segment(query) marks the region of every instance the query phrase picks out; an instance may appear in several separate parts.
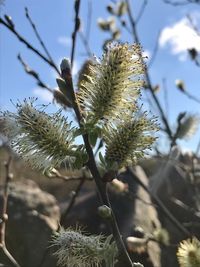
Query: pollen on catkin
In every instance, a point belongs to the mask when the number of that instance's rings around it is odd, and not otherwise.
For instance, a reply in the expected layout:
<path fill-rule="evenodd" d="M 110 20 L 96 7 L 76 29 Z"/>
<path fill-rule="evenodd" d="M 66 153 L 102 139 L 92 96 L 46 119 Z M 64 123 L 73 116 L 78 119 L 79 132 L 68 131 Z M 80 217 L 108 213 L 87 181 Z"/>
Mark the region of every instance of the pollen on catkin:
<path fill-rule="evenodd" d="M 58 112 L 51 116 L 44 112 L 44 110 L 38 110 L 33 106 L 34 100 L 28 101 L 26 100 L 22 103 L 18 103 L 16 106 L 18 112 L 14 113 L 7 111 L 3 113 L 3 119 L 5 123 L 5 132 L 9 139 L 12 147 L 19 155 L 33 167 L 40 170 L 47 171 L 59 166 L 63 163 L 68 167 L 72 166 L 75 159 L 75 154 L 73 140 L 73 136 L 71 126 L 62 115 Z"/>
<path fill-rule="evenodd" d="M 152 136 L 152 132 L 156 131 L 158 127 L 154 118 L 152 119 L 147 118 L 146 112 L 139 115 L 134 113 L 134 117 L 126 118 L 126 120 L 122 120 L 118 123 L 108 125 L 104 130 L 104 139 L 106 147 L 105 159 L 109 167 L 116 164 L 120 168 L 132 164 L 134 164 L 140 159 L 144 156 L 146 150 L 150 149 L 156 138 L 156 137 Z"/>
<path fill-rule="evenodd" d="M 191 238 L 193 239 L 188 239 L 181 242 L 178 248 L 177 255 L 178 260 L 180 267 L 199 267 L 200 265 L 200 241 L 195 237 Z"/>
<path fill-rule="evenodd" d="M 90 64 L 88 74 L 85 75 L 86 79 L 82 79 L 77 97 L 78 102 L 87 120 L 87 118 L 94 121 L 95 123 L 102 119 L 110 119 L 120 117 L 122 113 L 131 108 L 140 93 L 140 89 L 143 85 L 142 75 L 144 74 L 144 66 L 141 60 L 141 49 L 140 45 L 136 44 L 131 45 L 127 44 L 111 44 L 103 55 L 102 59 L 98 62 Z"/>
<path fill-rule="evenodd" d="M 107 237 L 100 235 L 95 236 L 93 235 L 86 235 L 82 233 L 79 229 L 74 230 L 70 228 L 66 230 L 62 229 L 54 237 L 52 243 L 56 248 L 55 256 L 57 257 L 58 263 L 59 266 L 68 267 L 68 266 L 73 267 L 90 267 L 88 266 L 96 267 L 101 266 L 102 262 L 106 263 L 106 266 L 114 267 L 114 263 L 116 259 L 117 253 L 117 248 L 115 242 L 111 242 L 111 236 Z"/>

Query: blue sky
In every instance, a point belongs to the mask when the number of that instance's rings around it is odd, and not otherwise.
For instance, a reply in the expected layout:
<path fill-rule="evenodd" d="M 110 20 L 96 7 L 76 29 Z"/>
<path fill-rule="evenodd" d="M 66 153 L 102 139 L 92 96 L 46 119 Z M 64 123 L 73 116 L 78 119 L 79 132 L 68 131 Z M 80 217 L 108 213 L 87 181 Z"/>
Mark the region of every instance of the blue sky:
<path fill-rule="evenodd" d="M 187 54 L 186 49 L 194 47 L 200 52 L 200 37 L 195 34 L 188 26 L 188 21 L 185 15 L 190 14 L 197 25 L 200 29 L 200 5 L 189 5 L 181 7 L 174 7 L 165 4 L 160 0 L 149 0 L 143 16 L 138 25 L 138 31 L 143 49 L 150 59 L 159 31 L 161 31 L 159 42 L 159 49 L 155 60 L 150 70 L 151 79 L 154 85 L 158 84 L 162 85 L 163 78 L 166 80 L 169 110 L 168 117 L 172 126 L 175 125 L 177 115 L 182 111 L 187 111 L 191 113 L 200 113 L 200 104 L 194 102 L 190 100 L 176 89 L 175 84 L 175 79 L 183 79 L 185 83 L 188 92 L 200 98 L 199 88 L 200 80 L 200 68 L 196 67 Z M 71 41 L 70 37 L 72 32 L 74 15 L 73 8 L 73 1 L 68 0 L 5 0 L 4 6 L 1 6 L 1 17 L 6 13 L 12 17 L 18 31 L 37 48 L 41 50 L 39 45 L 25 16 L 24 8 L 28 6 L 29 12 L 57 65 L 63 57 L 69 57 L 71 49 Z M 7 109 L 14 110 L 14 106 L 10 103 L 10 98 L 15 102 L 30 96 L 37 96 L 42 103 L 47 103 L 51 101 L 51 97 L 45 90 L 38 88 L 33 78 L 25 74 L 23 69 L 16 57 L 19 52 L 25 61 L 35 70 L 40 73 L 41 78 L 52 88 L 56 87 L 55 77 L 56 73 L 39 58 L 27 49 L 6 29 L 0 25 L 0 105 L 3 110 Z M 102 43 L 109 35 L 97 29 L 97 19 L 110 17 L 105 7 L 110 1 L 100 0 L 102 1 L 91 0 L 92 10 L 91 30 L 89 42 L 91 50 L 95 55 L 100 56 L 102 52 Z M 82 63 L 86 58 L 85 50 L 79 38 L 75 56 L 74 76 L 76 74 Z M 82 31 L 84 32 L 86 25 L 88 14 L 88 0 L 82 0 L 81 7 Z M 180 142 L 184 149 L 196 149 L 200 134 L 199 130 L 193 139 Z M 128 33 L 124 32 L 120 40 L 132 43 L 133 39 Z M 135 15 L 137 15 L 141 1 L 132 1 Z M 162 89 L 158 94 L 161 103 L 165 105 L 164 99 L 166 96 Z"/>

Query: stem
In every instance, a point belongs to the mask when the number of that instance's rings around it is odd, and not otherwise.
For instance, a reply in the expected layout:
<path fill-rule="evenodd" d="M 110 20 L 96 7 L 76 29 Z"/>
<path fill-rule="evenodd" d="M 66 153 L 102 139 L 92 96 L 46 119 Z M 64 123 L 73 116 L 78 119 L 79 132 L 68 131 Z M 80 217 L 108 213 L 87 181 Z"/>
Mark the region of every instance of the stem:
<path fill-rule="evenodd" d="M 77 197 L 78 197 L 79 194 L 86 180 L 84 176 L 83 179 L 81 179 L 75 191 L 74 192 L 74 193 L 67 208 L 62 216 L 60 224 L 63 225 L 65 220 L 66 220 L 67 217 L 73 207 Z"/>
<path fill-rule="evenodd" d="M 28 41 L 15 30 L 14 26 L 10 26 L 12 25 L 6 23 L 1 17 L 0 20 L 0 24 L 2 24 L 16 36 L 19 40 L 21 42 L 27 46 L 27 48 L 34 52 L 36 54 L 48 64 L 53 68 L 54 68 L 56 72 L 60 75 L 60 73 L 56 65 L 46 57 L 38 50 L 31 45 Z"/>
<path fill-rule="evenodd" d="M 102 204 L 108 206 L 112 210 L 108 197 L 106 190 L 106 183 L 103 182 L 99 172 L 96 164 L 95 159 L 92 148 L 89 142 L 88 134 L 82 134 L 87 154 L 89 159 L 87 163 L 87 167 L 88 167 L 94 179 L 99 194 L 100 200 Z M 119 230 L 113 211 L 112 212 L 112 218 L 108 222 L 117 245 L 119 252 L 119 260 L 124 266 L 131 267 L 133 265 L 131 260 L 126 249 Z M 73 86 L 72 78 L 70 72 L 70 75 L 61 75 L 66 80 L 66 84 L 70 84 L 71 85 L 69 89 L 71 94 L 74 111 L 76 115 L 78 123 L 81 126 L 83 120 L 81 112 L 78 104 Z M 76 0 L 74 5 L 75 13 L 75 23 L 74 30 L 72 36 L 72 40 L 71 63 L 71 68 L 73 65 L 74 55 L 75 49 L 76 37 L 79 27 L 80 20 L 79 17 L 80 4 L 80 0 Z M 64 70 L 63 74 L 66 72 Z"/>
<path fill-rule="evenodd" d="M 9 183 L 12 177 L 10 173 L 11 156 L 8 160 L 5 164 L 6 174 L 4 189 L 3 196 L 3 200 L 2 209 L 0 215 L 1 220 L 0 225 L 0 248 L 3 252 L 6 257 L 10 262 L 13 266 L 17 267 L 21 267 L 20 266 L 8 250 L 6 246 L 5 239 L 6 222 L 8 219 L 7 211 L 8 203 L 8 197 Z"/>
<path fill-rule="evenodd" d="M 54 61 L 42 39 L 41 36 L 40 36 L 35 24 L 34 23 L 29 14 L 28 8 L 26 7 L 25 6 L 25 11 L 26 17 L 28 20 L 31 26 L 32 27 L 35 34 L 39 42 L 47 56 L 51 62 L 55 65 L 56 65 Z"/>
<path fill-rule="evenodd" d="M 72 41 L 71 58 L 71 70 L 73 67 L 74 57 L 75 51 L 76 39 L 77 33 L 79 29 L 80 23 L 79 13 L 80 5 L 80 0 L 75 0 L 74 9 L 75 9 L 74 30 L 72 34 Z"/>

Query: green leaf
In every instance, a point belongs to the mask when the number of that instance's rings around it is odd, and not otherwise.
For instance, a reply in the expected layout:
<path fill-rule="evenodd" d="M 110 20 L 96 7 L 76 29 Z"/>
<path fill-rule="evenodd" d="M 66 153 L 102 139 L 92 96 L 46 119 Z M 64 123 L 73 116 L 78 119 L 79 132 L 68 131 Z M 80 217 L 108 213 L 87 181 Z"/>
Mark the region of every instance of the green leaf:
<path fill-rule="evenodd" d="M 74 167 L 77 169 L 81 169 L 83 165 L 83 161 L 81 155 L 82 154 L 77 154 L 76 159 L 74 163 Z"/>
<path fill-rule="evenodd" d="M 67 86 L 66 85 L 65 81 L 61 78 L 56 78 L 56 81 L 61 92 L 65 95 L 66 95 Z"/>
<path fill-rule="evenodd" d="M 88 134 L 90 144 L 94 147 L 96 144 L 98 137 L 98 132 L 97 131 L 93 131 Z"/>
<path fill-rule="evenodd" d="M 84 164 L 88 162 L 89 158 L 87 153 L 83 153 L 82 156 L 82 160 Z"/>
<path fill-rule="evenodd" d="M 105 165 L 106 165 L 105 159 L 104 158 L 101 152 L 99 152 L 99 158 L 102 164 Z"/>
<path fill-rule="evenodd" d="M 73 136 L 74 134 L 74 138 L 78 137 L 79 136 L 84 134 L 85 132 L 86 131 L 82 128 L 79 128 L 75 130 Z"/>

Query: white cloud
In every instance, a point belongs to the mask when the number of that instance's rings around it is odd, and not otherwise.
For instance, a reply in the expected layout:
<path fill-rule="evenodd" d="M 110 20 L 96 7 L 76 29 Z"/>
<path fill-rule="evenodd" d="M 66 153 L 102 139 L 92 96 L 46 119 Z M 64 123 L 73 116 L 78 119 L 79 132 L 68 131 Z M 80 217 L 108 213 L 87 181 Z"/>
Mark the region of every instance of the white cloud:
<path fill-rule="evenodd" d="M 169 47 L 171 53 L 175 55 L 178 55 L 180 61 L 181 60 L 186 60 L 187 56 L 187 49 L 195 48 L 198 51 L 200 51 L 200 37 L 192 28 L 187 18 L 185 17 L 180 20 L 172 25 L 164 28 L 161 33 L 159 40 L 159 43 L 160 47 Z M 196 25 L 200 22 L 200 13 L 195 13 L 191 15 L 191 16 Z"/>
<path fill-rule="evenodd" d="M 41 88 L 36 88 L 34 89 L 33 90 L 33 94 L 41 100 L 43 100 L 45 102 L 52 102 L 53 98 L 53 95 L 48 91 L 42 88 L 40 89 Z"/>
<path fill-rule="evenodd" d="M 57 40 L 58 42 L 59 43 L 62 45 L 69 47 L 70 46 L 72 41 L 70 37 L 60 36 L 60 38 L 59 36 Z"/>

